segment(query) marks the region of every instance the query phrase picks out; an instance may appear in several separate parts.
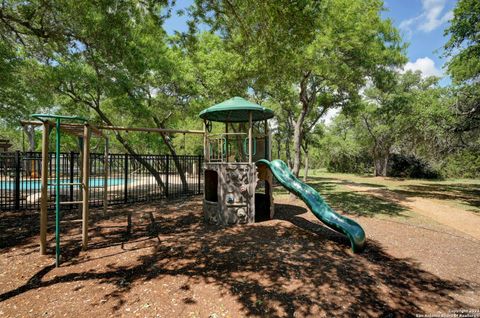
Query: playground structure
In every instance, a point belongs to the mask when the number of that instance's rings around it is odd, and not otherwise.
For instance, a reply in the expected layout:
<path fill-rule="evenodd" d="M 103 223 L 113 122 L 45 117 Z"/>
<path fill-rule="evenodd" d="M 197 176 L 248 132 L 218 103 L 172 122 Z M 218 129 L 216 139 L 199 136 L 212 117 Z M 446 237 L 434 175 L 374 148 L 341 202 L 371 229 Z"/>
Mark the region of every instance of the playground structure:
<path fill-rule="evenodd" d="M 91 134 L 105 139 L 103 209 L 106 210 L 108 203 L 107 187 L 108 183 L 108 139 L 102 130 L 155 132 L 163 133 L 202 134 L 204 139 L 204 190 L 203 209 L 205 221 L 222 226 L 249 223 L 272 219 L 274 215 L 274 205 L 272 193 L 273 177 L 284 187 L 304 201 L 316 217 L 326 225 L 348 237 L 354 252 L 362 251 L 365 241 L 365 233 L 358 223 L 334 212 L 323 199 L 318 192 L 295 177 L 283 161 L 279 160 L 271 161 L 271 137 L 268 120 L 274 117 L 273 111 L 262 106 L 254 104 L 240 97 L 235 97 L 202 111 L 199 116 L 204 120 L 204 130 L 186 130 L 105 126 L 94 127 L 83 117 L 39 114 L 31 115 L 40 122 L 25 122 L 21 124 L 43 125 L 42 150 L 40 232 L 40 252 L 46 254 L 48 187 L 55 185 L 56 236 L 56 265 L 60 265 L 60 205 L 65 204 L 82 204 L 82 249 L 86 250 L 88 246 L 89 198 L 89 180 L 90 164 L 89 159 Z M 61 131 L 78 137 L 82 152 L 81 182 L 61 182 L 59 168 Z M 56 164 L 55 183 L 48 184 L 48 154 L 49 134 L 54 126 L 56 130 Z M 77 186 L 82 190 L 82 201 L 60 202 L 60 185 Z M 213 132 L 213 122 L 225 123 L 224 132 Z M 81 123 L 70 123 L 76 121 Z"/>
<path fill-rule="evenodd" d="M 315 216 L 327 226 L 345 235 L 349 239 L 353 252 L 359 252 L 363 250 L 365 242 L 365 233 L 361 226 L 356 222 L 333 211 L 323 199 L 320 194 L 311 187 L 297 179 L 283 161 L 279 160 L 270 161 L 271 155 L 271 137 L 268 126 L 268 120 L 274 117 L 273 111 L 239 97 L 235 97 L 204 110 L 199 115 L 204 121 L 205 132 L 204 139 L 205 162 L 204 173 L 205 187 L 203 205 L 204 217 L 207 222 L 222 225 L 249 223 L 270 219 L 274 217 L 274 205 L 272 193 L 273 177 L 284 187 L 304 201 Z M 225 123 L 225 129 L 223 133 L 213 133 L 213 122 Z"/>
<path fill-rule="evenodd" d="M 205 122 L 205 161 L 204 173 L 205 187 L 203 204 L 205 220 L 211 223 L 222 225 L 226 225 L 242 223 L 252 223 L 259 220 L 271 219 L 274 214 L 272 191 L 272 173 L 268 170 L 256 167 L 255 162 L 261 159 L 271 160 L 270 133 L 268 127 L 268 120 L 274 117 L 273 111 L 250 102 L 240 97 L 235 97 L 224 102 L 211 107 L 201 112 L 200 116 Z M 212 133 L 213 122 L 220 122 L 225 124 L 225 130 L 221 133 Z"/>

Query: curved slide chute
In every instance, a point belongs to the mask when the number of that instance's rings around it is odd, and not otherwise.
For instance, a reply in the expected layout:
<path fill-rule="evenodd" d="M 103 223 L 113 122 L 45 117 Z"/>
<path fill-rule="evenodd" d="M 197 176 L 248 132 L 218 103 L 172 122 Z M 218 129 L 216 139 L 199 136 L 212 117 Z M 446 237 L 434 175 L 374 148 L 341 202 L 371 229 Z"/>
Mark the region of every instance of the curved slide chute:
<path fill-rule="evenodd" d="M 307 205 L 315 216 L 327 226 L 347 236 L 351 243 L 353 252 L 357 253 L 363 250 L 365 243 L 365 233 L 362 227 L 356 222 L 348 218 L 338 214 L 327 204 L 319 193 L 310 186 L 297 179 L 285 163 L 281 160 L 276 160 L 270 161 L 263 159 L 256 162 L 257 165 L 265 165 L 271 170 L 273 174 L 282 186 L 302 199 Z"/>

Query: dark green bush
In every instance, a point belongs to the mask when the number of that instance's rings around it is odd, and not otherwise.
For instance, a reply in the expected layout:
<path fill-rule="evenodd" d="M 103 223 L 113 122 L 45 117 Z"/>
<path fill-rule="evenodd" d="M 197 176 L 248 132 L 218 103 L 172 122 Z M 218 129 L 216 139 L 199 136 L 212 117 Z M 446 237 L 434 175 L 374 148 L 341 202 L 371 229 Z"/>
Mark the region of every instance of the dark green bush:
<path fill-rule="evenodd" d="M 433 179 L 437 179 L 441 177 L 441 174 L 430 166 L 428 163 L 419 158 L 412 155 L 396 154 L 390 154 L 387 170 L 387 176 L 396 177 L 412 178 Z"/>

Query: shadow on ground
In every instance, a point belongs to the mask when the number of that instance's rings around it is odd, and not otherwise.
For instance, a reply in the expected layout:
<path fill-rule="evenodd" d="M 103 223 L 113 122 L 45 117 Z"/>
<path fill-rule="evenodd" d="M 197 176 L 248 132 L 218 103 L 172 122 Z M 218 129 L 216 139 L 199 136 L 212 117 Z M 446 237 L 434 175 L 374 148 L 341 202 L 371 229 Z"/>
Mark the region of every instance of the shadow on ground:
<path fill-rule="evenodd" d="M 464 283 L 444 280 L 421 269 L 417 263 L 410 259 L 395 258 L 387 253 L 379 242 L 370 239 L 364 254 L 353 255 L 348 248 L 348 241 L 342 236 L 304 218 L 305 209 L 297 206 L 282 204 L 276 205 L 277 219 L 252 225 L 223 228 L 204 224 L 199 200 L 194 200 L 178 208 L 150 205 L 136 208 L 131 233 L 126 233 L 126 226 L 104 226 L 100 221 L 92 232 L 95 239 L 90 246 L 91 250 L 119 244 L 118 253 L 125 253 L 122 241 L 141 241 L 148 246 L 147 252 L 132 259 L 131 263 L 125 264 L 114 258 L 105 266 L 95 267 L 99 260 L 73 255 L 64 263 L 66 274 L 45 276 L 54 268 L 50 265 L 33 274 L 21 287 L 0 294 L 0 302 L 6 301 L 29 291 L 40 288 L 47 293 L 49 287 L 66 282 L 93 281 L 97 284 L 108 284 L 114 287 L 114 291 L 105 297 L 116 300 L 112 312 L 120 309 L 131 297 L 130 293 L 135 285 L 152 280 L 159 284 L 165 276 L 188 276 L 188 283 L 181 288 L 187 290 L 200 284 L 214 286 L 241 305 L 243 315 L 277 317 L 290 316 L 318 316 L 326 313 L 330 316 L 406 316 L 423 312 L 425 307 L 446 312 L 451 308 L 467 308 L 464 304 L 449 296 L 450 292 L 466 288 Z M 90 266 L 81 271 L 74 265 L 86 261 Z M 197 300 L 189 298 L 184 300 L 185 306 L 195 306 Z M 112 220 L 118 219 L 118 224 L 125 225 L 125 218 L 118 213 Z M 63 249 L 67 250 L 77 244 L 77 240 L 70 240 Z M 123 214 L 134 209 L 123 209 Z"/>
<path fill-rule="evenodd" d="M 394 197 L 386 196 L 382 197 L 374 196 L 365 192 L 345 191 L 338 188 L 339 185 L 348 185 L 363 186 L 377 189 L 384 188 L 386 186 L 367 183 L 356 183 L 332 178 L 318 177 L 311 177 L 308 182 L 320 195 L 324 197 L 329 205 L 336 210 L 341 211 L 347 214 L 361 216 L 370 217 L 381 214 L 391 216 L 398 216 L 408 210 L 403 206 Z M 275 192 L 285 194 L 288 192 L 282 192 L 278 190 Z"/>
<path fill-rule="evenodd" d="M 436 184 L 428 183 L 424 183 L 419 185 L 408 185 L 399 190 L 391 190 L 406 197 L 419 197 L 431 199 L 454 201 L 459 201 L 473 208 L 472 211 L 479 213 L 480 211 L 480 185 L 476 184 L 448 184 L 442 183 Z"/>
<path fill-rule="evenodd" d="M 347 214 L 369 217 L 381 214 L 381 215 L 398 216 L 407 211 L 407 209 L 398 203 L 364 193 L 350 192 L 344 191 L 346 192 L 327 193 L 324 195 L 328 203 L 335 209 L 342 211 Z"/>
<path fill-rule="evenodd" d="M 7 249 L 13 247 L 26 245 L 34 243 L 39 243 L 38 235 L 40 231 L 39 225 L 40 213 L 36 210 L 27 210 L 23 211 L 6 211 L 0 213 L 0 249 Z M 67 209 L 62 211 L 61 222 L 61 231 L 62 235 L 74 231 L 79 232 L 81 228 L 81 212 L 77 209 Z M 116 206 L 105 216 L 99 209 L 91 209 L 91 217 L 90 224 L 110 219 L 120 219 L 127 220 L 128 215 L 124 212 L 129 208 L 121 206 Z M 52 242 L 55 231 L 55 215 L 54 211 L 48 211 L 48 237 L 50 237 Z"/>

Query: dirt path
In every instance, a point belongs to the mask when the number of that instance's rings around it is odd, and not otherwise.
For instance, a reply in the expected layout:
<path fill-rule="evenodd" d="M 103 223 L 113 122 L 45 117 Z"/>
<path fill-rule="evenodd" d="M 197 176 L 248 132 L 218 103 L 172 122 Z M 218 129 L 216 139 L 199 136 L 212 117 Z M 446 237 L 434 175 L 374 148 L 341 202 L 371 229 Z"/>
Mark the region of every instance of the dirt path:
<path fill-rule="evenodd" d="M 356 192 L 362 192 L 384 199 L 386 199 L 401 205 L 433 220 L 468 235 L 476 240 L 480 240 L 480 217 L 471 212 L 442 203 L 440 200 L 422 198 L 420 197 L 410 197 L 387 190 L 370 187 L 360 186 L 350 184 L 345 186 Z"/>

